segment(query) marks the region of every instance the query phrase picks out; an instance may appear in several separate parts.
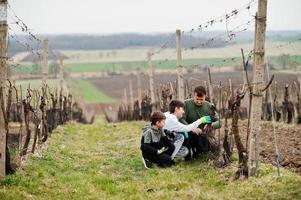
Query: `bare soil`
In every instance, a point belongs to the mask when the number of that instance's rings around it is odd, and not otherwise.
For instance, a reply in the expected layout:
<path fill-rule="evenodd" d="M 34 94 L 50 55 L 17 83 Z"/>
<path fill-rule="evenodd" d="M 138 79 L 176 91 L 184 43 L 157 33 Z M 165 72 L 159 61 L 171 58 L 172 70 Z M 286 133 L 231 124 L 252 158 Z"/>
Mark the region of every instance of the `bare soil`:
<path fill-rule="evenodd" d="M 121 99 L 124 94 L 124 88 L 129 88 L 129 80 L 132 80 L 133 86 L 133 94 L 135 98 L 137 95 L 137 78 L 135 74 L 125 76 L 119 75 L 94 79 L 87 79 L 95 85 L 103 92 L 107 95 L 113 97 L 117 99 Z M 211 73 L 213 83 L 213 87 L 217 87 L 217 86 L 221 80 L 222 86 L 228 86 L 228 80 L 231 79 L 233 84 L 234 88 L 238 86 L 243 82 L 243 77 L 241 71 L 235 71 L 231 72 L 219 72 Z M 208 81 L 208 72 L 204 72 L 200 73 L 186 74 L 184 76 L 184 81 L 186 81 L 193 87 L 198 85 L 203 84 L 204 81 Z M 177 75 L 173 73 L 161 73 L 159 74 L 155 74 L 154 79 L 155 88 L 159 87 L 161 84 L 165 84 L 169 82 L 176 82 Z M 297 74 L 276 74 L 274 79 L 277 83 L 277 87 L 284 88 L 286 83 L 293 83 L 293 81 L 297 81 Z M 145 91 L 149 89 L 149 78 L 146 71 L 141 75 L 141 79 L 142 89 Z M 252 78 L 250 75 L 250 80 Z M 118 100 L 116 103 L 118 104 Z M 251 74 L 251 72 L 248 73 Z"/>
<path fill-rule="evenodd" d="M 276 149 L 275 144 L 277 144 L 279 150 L 280 158 L 280 163 L 282 167 L 288 168 L 292 170 L 301 174 L 301 125 L 280 123 L 276 123 L 275 133 L 276 137 L 276 143 L 275 138 L 273 133 L 273 129 L 272 122 L 263 122 L 262 129 L 260 136 L 260 151 L 261 149 L 260 155 L 261 159 L 260 160 L 266 163 L 270 163 L 276 166 Z M 244 145 L 246 142 L 247 124 L 247 120 L 239 121 L 239 128 L 240 134 Z"/>

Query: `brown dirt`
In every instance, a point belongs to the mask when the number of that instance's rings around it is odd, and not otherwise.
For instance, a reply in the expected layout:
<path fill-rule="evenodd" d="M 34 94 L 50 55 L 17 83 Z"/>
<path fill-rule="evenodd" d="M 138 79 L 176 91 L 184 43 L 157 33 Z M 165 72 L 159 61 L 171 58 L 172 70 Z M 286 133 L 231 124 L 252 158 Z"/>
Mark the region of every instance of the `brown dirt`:
<path fill-rule="evenodd" d="M 136 76 L 132 74 L 127 76 L 119 75 L 94 79 L 87 79 L 95 85 L 103 92 L 107 95 L 119 99 L 121 99 L 124 93 L 124 88 L 129 88 L 129 80 L 131 79 L 133 82 L 133 94 L 135 98 L 137 95 L 137 80 Z M 242 71 L 235 71 L 233 72 L 229 72 L 217 73 L 219 72 L 212 73 L 212 77 L 213 83 L 216 88 L 221 80 L 223 86 L 228 86 L 228 79 L 232 78 L 232 81 L 234 88 L 239 85 L 243 81 L 242 76 Z M 185 74 L 184 76 L 184 80 L 189 82 L 192 86 L 196 86 L 203 83 L 203 81 L 208 81 L 207 71 L 203 73 Z M 162 84 L 170 82 L 175 82 L 177 78 L 177 74 L 160 73 L 162 74 L 155 74 L 154 80 L 155 88 L 159 87 L 161 83 Z M 297 74 L 275 74 L 275 81 L 277 81 L 279 87 L 284 88 L 285 83 L 291 83 L 297 80 Z M 149 79 L 145 71 L 141 78 L 142 86 L 142 90 L 149 90 Z"/>
<path fill-rule="evenodd" d="M 276 135 L 277 141 L 280 157 L 280 164 L 284 167 L 292 170 L 297 172 L 301 175 L 301 125 L 294 124 L 290 125 L 282 123 L 276 123 Z M 261 161 L 275 165 L 276 165 L 276 161 L 275 144 L 274 139 L 272 122 L 263 122 L 262 129 L 260 136 L 260 147 L 261 151 L 260 153 Z M 239 121 L 239 128 L 240 134 L 244 145 L 246 142 L 247 120 Z M 229 125 L 231 128 L 231 122 Z"/>

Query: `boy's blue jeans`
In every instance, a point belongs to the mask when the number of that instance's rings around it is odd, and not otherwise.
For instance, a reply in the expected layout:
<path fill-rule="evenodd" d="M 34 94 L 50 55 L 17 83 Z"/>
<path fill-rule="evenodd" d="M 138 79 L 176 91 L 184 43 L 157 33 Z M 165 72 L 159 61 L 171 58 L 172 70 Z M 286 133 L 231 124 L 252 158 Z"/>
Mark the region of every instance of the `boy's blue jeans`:
<path fill-rule="evenodd" d="M 189 151 L 188 150 L 185 146 L 182 146 L 183 142 L 184 142 L 184 138 L 183 134 L 177 133 L 176 132 L 175 137 L 173 140 L 173 143 L 175 147 L 175 149 L 172 155 L 171 156 L 172 159 L 174 159 L 174 157 L 183 157 L 183 158 L 187 155 Z"/>

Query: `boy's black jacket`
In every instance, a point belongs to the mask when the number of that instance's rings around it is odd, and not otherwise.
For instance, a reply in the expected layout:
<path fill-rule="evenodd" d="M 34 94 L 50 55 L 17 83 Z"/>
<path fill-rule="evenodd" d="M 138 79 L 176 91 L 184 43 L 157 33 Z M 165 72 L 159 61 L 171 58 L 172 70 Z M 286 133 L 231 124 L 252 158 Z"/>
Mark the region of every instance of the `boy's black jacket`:
<path fill-rule="evenodd" d="M 143 133 L 141 139 L 141 144 L 140 148 L 143 154 L 154 155 L 156 155 L 159 149 L 163 148 L 164 147 L 169 147 L 172 143 L 171 139 L 167 136 L 166 136 L 165 132 L 161 129 L 155 129 L 150 126 L 151 125 L 146 125 L 143 129 Z M 171 134 L 169 133 L 169 135 L 173 135 Z"/>

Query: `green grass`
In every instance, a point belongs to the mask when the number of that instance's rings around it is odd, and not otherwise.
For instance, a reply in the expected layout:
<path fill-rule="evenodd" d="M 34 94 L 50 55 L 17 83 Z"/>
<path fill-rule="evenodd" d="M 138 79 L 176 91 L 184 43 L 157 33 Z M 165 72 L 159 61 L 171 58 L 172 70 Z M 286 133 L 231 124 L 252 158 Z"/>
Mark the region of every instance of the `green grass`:
<path fill-rule="evenodd" d="M 84 102 L 88 104 L 93 103 L 112 103 L 116 100 L 108 96 L 103 93 L 94 85 L 88 81 L 87 80 L 79 79 L 74 79 L 72 80 L 68 80 L 68 84 L 70 89 L 71 87 L 71 91 L 70 91 L 73 95 L 74 96 L 79 96 Z"/>
<path fill-rule="evenodd" d="M 23 91 L 24 91 L 30 86 L 31 89 L 36 89 L 40 90 L 42 84 L 42 80 L 40 79 L 35 79 L 33 80 L 17 80 L 16 82 L 16 86 L 19 87 L 21 86 Z M 52 89 L 50 90 L 54 90 L 59 87 L 59 80 L 57 79 L 48 79 L 47 81 L 47 85 Z"/>
<path fill-rule="evenodd" d="M 65 64 L 66 69 L 73 73 L 96 72 L 111 72 L 113 71 L 118 72 L 138 69 L 136 68 L 148 69 L 148 65 L 146 61 L 119 61 L 117 62 L 95 62 L 71 63 Z M 216 66 L 220 67 L 240 65 L 242 61 L 241 57 L 233 57 L 236 59 L 232 60 L 230 58 L 219 58 L 211 58 L 189 59 L 183 59 L 184 68 L 192 65 L 201 64 L 211 66 Z M 155 69 L 177 69 L 177 60 L 156 60 L 152 62 Z M 301 65 L 301 55 L 291 56 L 290 61 L 296 62 Z M 270 56 L 269 59 L 273 64 L 280 65 L 278 56 Z M 31 66 L 25 67 L 21 66 L 23 73 L 29 73 Z"/>
<path fill-rule="evenodd" d="M 301 199 L 301 176 L 283 169 L 283 176 L 278 179 L 275 175 L 275 168 L 269 165 L 260 164 L 260 176 L 256 178 L 250 178 L 244 181 L 240 180 L 232 182 L 228 180 L 234 169 L 236 164 L 223 170 L 217 170 L 210 166 L 204 161 L 199 161 L 190 162 L 178 161 L 177 165 L 167 169 L 154 168 L 150 170 L 144 169 L 141 160 L 139 146 L 141 128 L 145 122 L 128 122 L 113 124 L 108 124 L 98 118 L 95 124 L 91 125 L 69 124 L 59 128 L 51 135 L 49 148 L 43 150 L 43 157 L 39 158 L 35 157 L 30 158 L 30 162 L 14 175 L 10 175 L 0 181 L 0 199 L 14 200 L 21 199 Z"/>
<path fill-rule="evenodd" d="M 67 81 L 69 86 L 70 92 L 74 95 L 72 96 L 77 96 L 81 98 L 84 102 L 88 104 L 93 103 L 112 103 L 116 100 L 101 92 L 98 88 L 88 81 L 87 80 L 75 79 L 77 80 L 72 79 L 74 80 L 69 80 Z M 17 87 L 22 86 L 23 96 L 30 84 L 30 88 L 35 89 L 40 89 L 41 85 L 41 81 L 42 80 L 38 79 L 36 80 L 20 80 L 16 81 L 16 83 Z M 47 82 L 52 91 L 55 91 L 59 86 L 59 80 L 57 79 L 51 79 L 47 80 Z"/>
<path fill-rule="evenodd" d="M 21 65 L 11 67 L 11 69 L 10 69 L 12 73 L 21 74 L 29 74 L 33 72 L 33 66 L 30 64 L 19 64 Z"/>
<path fill-rule="evenodd" d="M 114 67 L 116 71 L 123 71 L 126 69 L 135 69 L 139 67 L 146 67 L 146 62 L 140 61 L 135 61 L 129 62 L 131 61 L 127 62 L 123 62 L 105 63 L 75 63 L 65 64 L 66 68 L 72 72 L 76 73 L 89 72 L 101 72 L 112 71 L 112 70 Z"/>
<path fill-rule="evenodd" d="M 65 65 L 67 69 L 71 72 L 77 73 L 90 72 L 102 72 L 113 71 L 113 67 L 117 72 L 121 71 L 130 70 L 134 70 L 138 68 L 148 69 L 148 66 L 146 62 L 147 61 L 125 61 L 127 62 L 101 63 L 73 63 L 67 64 Z M 185 67 L 195 64 L 205 64 L 210 65 L 214 64 L 216 66 L 224 66 L 235 65 L 241 63 L 240 59 L 236 59 L 235 62 L 228 58 L 210 58 L 206 59 L 185 59 L 183 62 Z M 176 69 L 177 67 L 177 61 L 175 60 L 170 60 L 166 61 L 162 60 L 161 61 L 155 60 L 157 61 L 153 61 L 153 66 L 157 69 Z"/>
<path fill-rule="evenodd" d="M 301 63 L 301 56 L 299 55 L 290 55 L 289 59 L 288 60 L 288 66 L 290 63 L 294 63 L 294 62 L 300 65 Z M 275 56 L 273 57 L 269 57 L 269 60 L 273 63 L 279 65 L 281 65 L 281 60 L 277 55 L 277 57 Z"/>
<path fill-rule="evenodd" d="M 124 71 L 129 70 L 134 70 L 138 68 L 146 69 L 149 67 L 145 61 L 134 61 L 130 62 L 128 61 L 126 62 L 100 63 L 76 63 L 66 64 L 66 68 L 71 72 L 75 73 L 92 72 L 112 72 L 114 67 L 116 72 Z M 187 67 L 198 64 L 206 65 L 214 67 L 221 67 L 230 66 L 241 65 L 242 61 L 242 57 L 234 57 L 234 59 L 228 58 L 213 58 L 191 59 L 183 59 L 183 66 Z M 170 60 L 166 61 L 162 60 L 156 60 L 152 62 L 155 69 L 177 69 L 177 60 Z M 280 65 L 279 56 L 272 56 L 268 58 L 273 64 Z M 301 65 L 301 55 L 291 56 L 290 61 L 295 62 Z"/>

